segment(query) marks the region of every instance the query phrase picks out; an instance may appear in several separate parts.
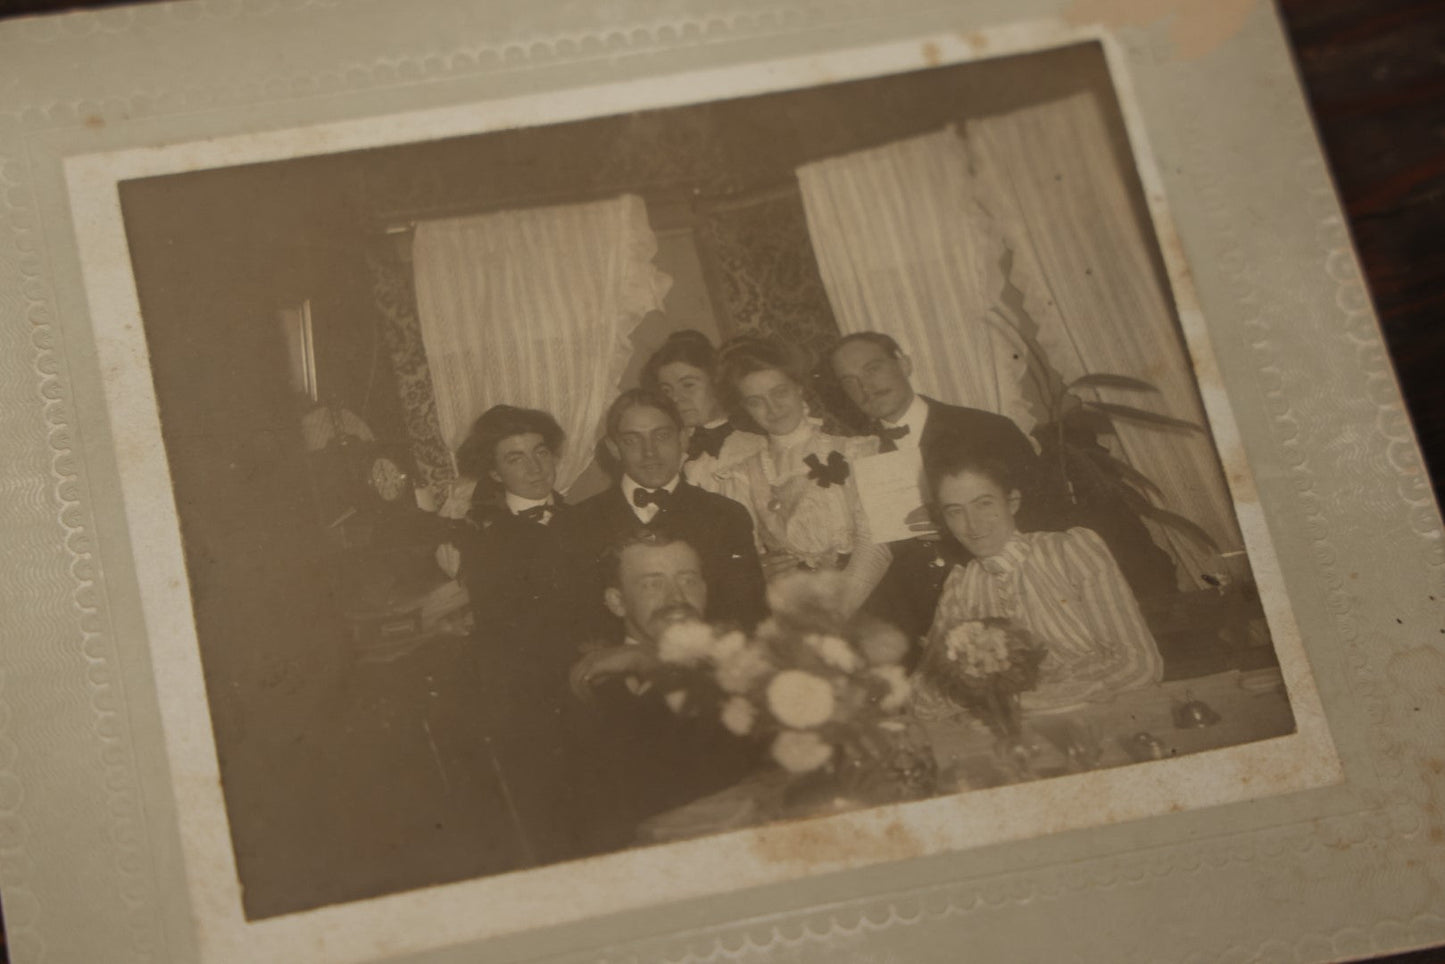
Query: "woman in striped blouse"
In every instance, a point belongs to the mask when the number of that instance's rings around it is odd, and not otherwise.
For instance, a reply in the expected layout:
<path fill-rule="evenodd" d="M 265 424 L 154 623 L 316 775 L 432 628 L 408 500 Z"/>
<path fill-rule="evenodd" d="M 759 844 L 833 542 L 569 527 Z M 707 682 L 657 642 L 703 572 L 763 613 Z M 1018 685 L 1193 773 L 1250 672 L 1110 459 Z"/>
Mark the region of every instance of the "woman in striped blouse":
<path fill-rule="evenodd" d="M 992 617 L 1007 618 L 1027 630 L 1048 647 L 1038 688 L 1022 695 L 1024 709 L 1047 710 L 1110 698 L 1114 693 L 1158 683 L 1162 674 L 1162 658 L 1130 589 L 1106 545 L 1094 531 L 1078 527 L 1061 532 L 1019 532 L 1013 522 L 1022 498 L 1002 463 L 970 451 L 963 440 L 948 439 L 934 446 L 926 467 L 930 486 L 947 529 L 975 556 L 966 566 L 956 567 L 947 578 L 928 639 L 929 645 L 939 645 L 949 630 L 963 622 Z"/>

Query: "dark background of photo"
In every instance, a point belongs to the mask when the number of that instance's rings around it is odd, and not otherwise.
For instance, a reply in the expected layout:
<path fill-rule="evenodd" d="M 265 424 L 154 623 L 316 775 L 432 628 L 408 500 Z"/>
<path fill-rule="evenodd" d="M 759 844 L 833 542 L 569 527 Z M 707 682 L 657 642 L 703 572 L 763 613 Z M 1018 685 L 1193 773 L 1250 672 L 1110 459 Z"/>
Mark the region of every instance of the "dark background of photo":
<path fill-rule="evenodd" d="M 1435 0 L 1281 0 L 1280 4 L 1307 91 L 1374 297 L 1380 320 L 1435 485 L 1445 476 L 1445 380 L 1437 378 L 1445 359 L 1445 329 L 1438 322 L 1445 305 L 1445 159 L 1445 58 L 1445 5 Z M 0 17 L 75 8 L 109 6 L 108 0 L 0 0 Z M 1441 959 L 1440 949 L 1379 959 L 1415 963 Z"/>

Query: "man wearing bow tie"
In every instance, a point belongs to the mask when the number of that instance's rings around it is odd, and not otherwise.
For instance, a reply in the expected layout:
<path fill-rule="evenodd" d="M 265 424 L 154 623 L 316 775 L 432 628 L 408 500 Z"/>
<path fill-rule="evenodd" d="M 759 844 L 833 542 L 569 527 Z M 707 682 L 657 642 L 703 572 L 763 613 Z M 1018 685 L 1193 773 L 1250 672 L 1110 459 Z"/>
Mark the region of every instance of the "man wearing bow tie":
<path fill-rule="evenodd" d="M 569 509 L 561 495 L 553 490 L 564 432 L 550 413 L 498 404 L 483 414 L 476 422 L 457 459 L 479 480 L 468 519 L 470 534 L 462 539 L 463 560 L 459 577 L 467 587 L 478 627 L 511 636 L 536 634 L 525 623 L 551 620 L 555 603 L 571 578 L 565 567 L 565 557 L 552 524 Z"/>
<path fill-rule="evenodd" d="M 707 612 L 709 620 L 734 622 L 750 627 L 765 615 L 764 579 L 755 548 L 752 521 L 745 508 L 728 498 L 703 490 L 683 480 L 683 422 L 673 403 L 660 393 L 640 388 L 623 393 L 607 411 L 605 446 L 621 470 L 617 484 L 577 505 L 560 530 L 580 568 L 589 574 L 578 597 L 591 613 L 599 634 L 613 630 L 615 621 L 596 603 L 602 596 L 598 566 L 607 546 L 624 532 L 642 526 L 664 525 L 697 549 L 710 591 Z"/>
<path fill-rule="evenodd" d="M 1050 484 L 1035 450 L 1021 430 L 1008 418 L 992 412 L 946 404 L 916 393 L 911 385 L 912 363 L 892 336 L 872 331 L 852 333 L 839 340 L 828 357 L 833 372 L 844 392 L 871 421 L 872 431 L 880 438 L 879 452 L 920 449 L 925 457 L 940 440 L 950 437 L 965 439 L 972 448 L 1006 464 L 1024 496 L 1018 525 L 1022 531 L 1059 528 L 1067 524 L 1066 498 L 1058 485 Z M 947 570 L 955 563 L 968 561 L 967 552 L 951 542 L 917 539 L 890 545 L 894 560 L 868 607 L 916 637 L 928 631 Z"/>
<path fill-rule="evenodd" d="M 723 444 L 734 431 L 734 426 L 726 419 L 722 419 L 713 425 L 694 426 L 688 441 L 686 460 L 690 461 L 709 456 L 715 459 L 720 455 Z"/>
<path fill-rule="evenodd" d="M 569 674 L 584 629 L 571 602 L 578 578 L 559 534 L 561 521 L 571 510 L 554 488 L 564 432 L 550 413 L 500 404 L 481 415 L 458 454 L 458 467 L 479 479 L 472 508 L 458 541 L 462 559 L 459 577 L 467 589 L 474 615 L 476 663 L 482 695 L 477 708 L 482 734 L 506 787 L 525 866 L 564 859 L 577 851 L 576 831 L 566 807 L 569 774 L 567 712 L 570 703 Z"/>

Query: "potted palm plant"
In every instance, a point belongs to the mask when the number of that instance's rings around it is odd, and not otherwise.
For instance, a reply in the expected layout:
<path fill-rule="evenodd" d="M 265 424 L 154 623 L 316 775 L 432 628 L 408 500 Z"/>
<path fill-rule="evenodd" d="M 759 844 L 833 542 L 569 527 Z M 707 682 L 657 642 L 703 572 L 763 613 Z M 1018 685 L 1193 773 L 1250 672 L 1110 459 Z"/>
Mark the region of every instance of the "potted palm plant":
<path fill-rule="evenodd" d="M 1005 328 L 1026 352 L 1029 378 L 1044 414 L 1032 432 L 1039 445 L 1041 458 L 1070 495 L 1076 523 L 1094 529 L 1106 541 L 1135 592 L 1146 599 L 1173 592 L 1177 585 L 1173 559 L 1153 541 L 1144 520 L 1166 527 L 1216 552 L 1219 548 L 1209 533 L 1189 518 L 1160 504 L 1164 498 L 1156 482 L 1116 455 L 1104 441 L 1117 433 L 1115 422 L 1122 421 L 1168 433 L 1199 434 L 1205 429 L 1192 422 L 1131 405 L 1096 399 L 1094 390 L 1103 388 L 1143 395 L 1159 393 L 1157 386 L 1134 376 L 1111 373 L 1088 373 L 1065 383 L 1033 333 L 1037 327 L 1024 305 L 1021 292 L 1011 286 L 1003 304 L 991 310 L 989 321 Z M 1007 278 L 1012 259 L 1006 256 L 1003 268 Z"/>

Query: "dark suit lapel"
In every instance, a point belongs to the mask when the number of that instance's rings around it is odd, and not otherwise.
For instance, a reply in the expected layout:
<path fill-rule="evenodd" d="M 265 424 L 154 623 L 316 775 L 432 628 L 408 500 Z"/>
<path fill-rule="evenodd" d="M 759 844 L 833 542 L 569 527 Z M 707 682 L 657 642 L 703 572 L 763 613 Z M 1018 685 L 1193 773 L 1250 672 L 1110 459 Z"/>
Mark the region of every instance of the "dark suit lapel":
<path fill-rule="evenodd" d="M 605 516 L 603 522 L 608 542 L 616 534 L 629 530 L 641 522 L 628 503 L 619 483 L 614 483 L 608 491 Z"/>
<path fill-rule="evenodd" d="M 689 511 L 696 507 L 698 501 L 697 497 L 703 490 L 681 479 L 673 494 L 673 499 L 675 507 L 683 511 Z"/>
<path fill-rule="evenodd" d="M 927 415 L 919 442 L 920 448 L 925 450 L 938 440 L 942 432 L 941 421 L 939 414 L 939 403 L 929 397 L 920 395 L 927 407 Z"/>

